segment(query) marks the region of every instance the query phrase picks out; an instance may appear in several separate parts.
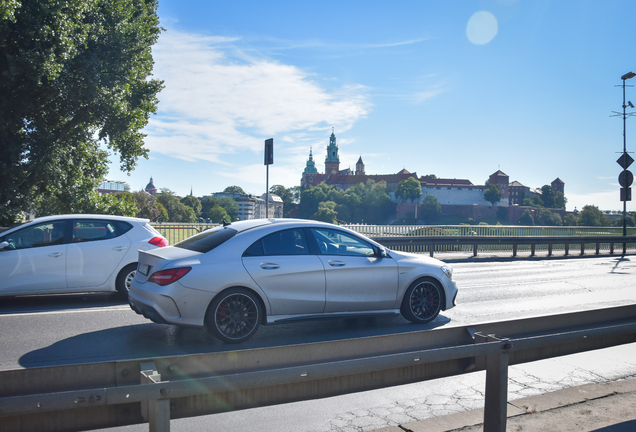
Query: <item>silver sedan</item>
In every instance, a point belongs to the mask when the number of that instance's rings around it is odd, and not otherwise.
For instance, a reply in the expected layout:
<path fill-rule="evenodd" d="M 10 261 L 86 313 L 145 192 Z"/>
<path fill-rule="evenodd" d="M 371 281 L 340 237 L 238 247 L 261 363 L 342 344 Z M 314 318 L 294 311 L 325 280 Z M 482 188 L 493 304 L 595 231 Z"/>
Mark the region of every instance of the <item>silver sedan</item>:
<path fill-rule="evenodd" d="M 426 323 L 435 319 L 441 311 L 454 307 L 458 290 L 452 279 L 452 268 L 440 261 L 426 256 L 392 251 L 357 233 L 334 225 L 312 221 L 288 219 L 258 219 L 232 223 L 205 231 L 170 247 L 140 252 L 138 270 L 130 288 L 129 301 L 132 309 L 154 322 L 207 328 L 217 338 L 228 343 L 242 342 L 252 337 L 261 324 L 283 323 L 303 319 L 399 314 L 413 323 Z"/>

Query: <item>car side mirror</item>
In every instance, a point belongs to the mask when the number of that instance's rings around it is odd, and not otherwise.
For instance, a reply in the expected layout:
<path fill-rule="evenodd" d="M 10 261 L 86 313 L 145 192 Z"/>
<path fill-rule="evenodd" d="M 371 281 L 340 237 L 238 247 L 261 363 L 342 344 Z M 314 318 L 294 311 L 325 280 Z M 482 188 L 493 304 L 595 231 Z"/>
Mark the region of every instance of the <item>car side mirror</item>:
<path fill-rule="evenodd" d="M 1 242 L 0 243 L 0 250 L 3 250 L 9 248 L 9 243 L 5 241 Z"/>
<path fill-rule="evenodd" d="M 385 258 L 387 255 L 386 249 L 381 247 L 379 248 L 377 248 L 376 255 L 377 257 L 381 258 Z"/>

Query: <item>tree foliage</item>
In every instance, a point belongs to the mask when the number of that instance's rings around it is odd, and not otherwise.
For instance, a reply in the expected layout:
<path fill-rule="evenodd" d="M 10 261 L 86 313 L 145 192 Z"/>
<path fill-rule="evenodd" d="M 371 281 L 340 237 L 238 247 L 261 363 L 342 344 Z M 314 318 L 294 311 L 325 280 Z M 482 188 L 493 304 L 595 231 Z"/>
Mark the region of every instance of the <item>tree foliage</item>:
<path fill-rule="evenodd" d="M 428 223 L 432 223 L 441 213 L 441 205 L 438 199 L 432 195 L 427 194 L 423 200 L 421 207 L 421 217 Z"/>
<path fill-rule="evenodd" d="M 197 218 L 192 208 L 187 206 L 181 202 L 180 198 L 171 191 L 169 189 L 163 188 L 159 194 L 155 195 L 155 199 L 164 207 L 168 214 L 169 222 L 175 222 L 192 223 L 197 221 Z"/>
<path fill-rule="evenodd" d="M 547 209 L 537 209 L 535 220 L 536 225 L 543 226 L 562 226 L 562 219 L 560 215 L 556 213 L 554 213 Z"/>
<path fill-rule="evenodd" d="M 599 210 L 597 206 L 589 205 L 585 205 L 579 215 L 579 226 L 610 226 L 611 222 L 608 216 L 600 210 Z"/>
<path fill-rule="evenodd" d="M 520 226 L 521 225 L 530 226 L 534 226 L 534 218 L 530 210 L 525 210 L 522 215 L 519 221 Z"/>
<path fill-rule="evenodd" d="M 283 217 L 293 217 L 297 215 L 300 198 L 300 187 L 298 186 L 287 188 L 282 185 L 275 185 L 270 188 L 269 193 L 277 195 L 283 200 Z"/>
<path fill-rule="evenodd" d="M 242 195 L 246 195 L 245 191 L 239 186 L 233 185 L 234 186 L 229 186 L 224 189 L 223 192 L 223 193 L 234 194 Z"/>
<path fill-rule="evenodd" d="M 160 31 L 156 0 L 70 0 L 60 1 L 22 0 L 1 2 L 0 10 L 0 143 L 0 223 L 10 223 L 23 211 L 32 209 L 37 198 L 55 197 L 66 206 L 79 195 L 95 189 L 106 173 L 107 153 L 100 146 L 120 155 L 121 168 L 125 171 L 133 170 L 138 158 L 147 156 L 141 131 L 147 123 L 150 114 L 156 111 L 157 95 L 162 86 L 161 81 L 149 79 L 153 65 L 150 47 L 157 41 Z"/>
<path fill-rule="evenodd" d="M 501 194 L 499 189 L 497 185 L 492 185 L 484 192 L 484 196 L 485 200 L 489 202 L 494 206 L 501 198 Z"/>
<path fill-rule="evenodd" d="M 413 177 L 409 177 L 408 179 L 404 180 L 399 183 L 395 193 L 396 198 L 400 198 L 404 200 L 410 200 L 413 202 L 421 197 L 422 193 L 422 185 L 417 179 Z"/>
<path fill-rule="evenodd" d="M 219 223 L 224 219 L 228 221 L 237 221 L 239 208 L 237 203 L 231 198 L 227 197 L 219 198 L 212 196 L 208 196 L 201 200 L 202 207 L 201 210 L 201 217 Z M 224 209 L 224 215 L 219 218 L 221 212 L 217 207 Z"/>

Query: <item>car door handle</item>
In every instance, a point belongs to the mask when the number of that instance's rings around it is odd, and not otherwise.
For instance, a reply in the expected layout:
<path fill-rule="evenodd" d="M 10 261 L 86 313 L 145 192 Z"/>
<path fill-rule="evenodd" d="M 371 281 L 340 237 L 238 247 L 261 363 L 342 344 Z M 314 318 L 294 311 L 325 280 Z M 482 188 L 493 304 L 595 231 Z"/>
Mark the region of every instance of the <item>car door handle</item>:
<path fill-rule="evenodd" d="M 272 263 L 261 263 L 260 266 L 263 269 L 267 270 L 274 269 L 278 269 L 280 266 L 278 264 Z"/>
<path fill-rule="evenodd" d="M 55 258 L 59 257 L 63 255 L 64 254 L 59 252 L 55 252 L 47 255 L 50 257 L 54 257 Z"/>
<path fill-rule="evenodd" d="M 113 250 L 120 251 L 125 250 L 128 248 L 125 246 L 116 246 L 118 247 L 114 247 Z"/>
<path fill-rule="evenodd" d="M 345 262 L 335 260 L 332 260 L 328 261 L 329 265 L 332 266 L 336 267 L 345 266 Z"/>

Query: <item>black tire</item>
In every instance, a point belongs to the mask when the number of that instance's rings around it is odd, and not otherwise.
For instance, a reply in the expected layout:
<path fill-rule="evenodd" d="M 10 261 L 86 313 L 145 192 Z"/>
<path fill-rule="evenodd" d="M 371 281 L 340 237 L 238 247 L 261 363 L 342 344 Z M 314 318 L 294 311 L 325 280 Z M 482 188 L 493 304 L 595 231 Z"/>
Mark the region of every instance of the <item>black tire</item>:
<path fill-rule="evenodd" d="M 213 300 L 208 309 L 206 316 L 206 325 L 211 333 L 218 339 L 227 343 L 240 343 L 245 341 L 252 337 L 258 329 L 262 321 L 263 311 L 260 301 L 256 295 L 249 290 L 242 288 L 233 288 L 222 293 Z"/>
<path fill-rule="evenodd" d="M 130 287 L 130 283 L 134 278 L 136 274 L 138 263 L 131 263 L 123 268 L 119 273 L 116 280 L 116 288 L 121 297 L 128 299 L 128 292 Z"/>
<path fill-rule="evenodd" d="M 427 323 L 433 321 L 441 311 L 443 298 L 444 298 L 443 291 L 439 283 L 433 279 L 423 278 L 414 282 L 407 290 L 401 305 L 401 313 L 404 318 L 414 323 Z"/>

